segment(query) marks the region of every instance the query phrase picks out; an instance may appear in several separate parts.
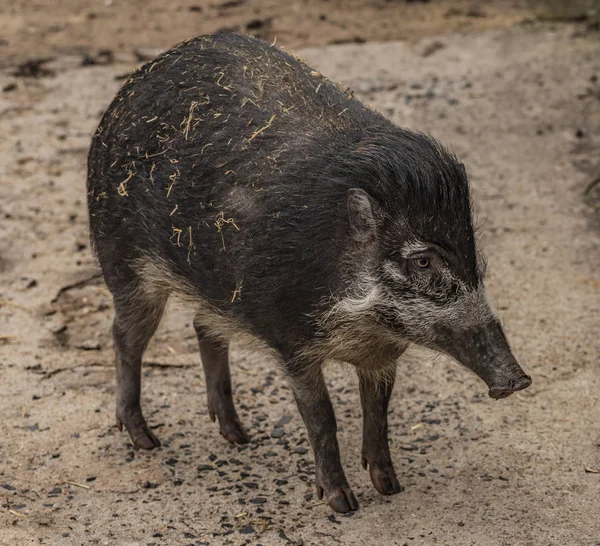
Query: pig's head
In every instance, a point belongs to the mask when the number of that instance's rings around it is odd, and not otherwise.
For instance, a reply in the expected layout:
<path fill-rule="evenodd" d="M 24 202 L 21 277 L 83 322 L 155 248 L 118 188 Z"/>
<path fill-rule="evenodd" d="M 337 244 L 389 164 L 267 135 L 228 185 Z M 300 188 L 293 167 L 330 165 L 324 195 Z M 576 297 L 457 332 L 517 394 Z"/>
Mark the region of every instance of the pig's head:
<path fill-rule="evenodd" d="M 352 242 L 350 251 L 354 265 L 354 294 L 340 303 L 349 311 L 366 312 L 389 332 L 401 338 L 448 354 L 473 371 L 488 385 L 490 397 L 500 399 L 529 386 L 532 380 L 520 367 L 512 353 L 498 318 L 489 303 L 484 286 L 486 263 L 477 247 L 472 218 L 469 185 L 464 167 L 455 157 L 430 138 L 422 135 L 399 131 L 398 135 L 381 137 L 363 143 L 354 151 L 363 172 L 371 182 L 347 190 L 347 207 Z"/>

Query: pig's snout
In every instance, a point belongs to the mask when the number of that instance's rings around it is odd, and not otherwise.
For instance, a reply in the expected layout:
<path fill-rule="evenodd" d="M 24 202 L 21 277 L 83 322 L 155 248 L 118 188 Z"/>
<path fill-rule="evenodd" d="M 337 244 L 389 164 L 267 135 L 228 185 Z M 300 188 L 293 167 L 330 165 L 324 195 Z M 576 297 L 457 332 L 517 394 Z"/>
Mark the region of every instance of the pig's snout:
<path fill-rule="evenodd" d="M 445 336 L 449 343 L 444 348 L 448 353 L 473 371 L 485 382 L 489 389 L 489 397 L 496 399 L 506 398 L 516 391 L 522 390 L 530 386 L 532 382 L 531 377 L 525 373 L 516 360 L 511 351 L 499 321 L 492 321 L 481 327 L 464 332 L 459 332 Z"/>
<path fill-rule="evenodd" d="M 492 386 L 489 390 L 489 396 L 497 400 L 503 398 L 510 396 L 514 392 L 528 388 L 532 382 L 531 376 L 524 374 L 516 378 L 510 380 L 507 385 L 497 386 Z"/>

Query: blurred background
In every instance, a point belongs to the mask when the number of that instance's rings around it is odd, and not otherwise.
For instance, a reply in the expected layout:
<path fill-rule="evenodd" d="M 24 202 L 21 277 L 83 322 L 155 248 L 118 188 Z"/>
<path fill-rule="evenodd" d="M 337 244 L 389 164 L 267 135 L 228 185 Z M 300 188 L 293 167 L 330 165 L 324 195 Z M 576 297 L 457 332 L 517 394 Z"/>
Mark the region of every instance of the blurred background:
<path fill-rule="evenodd" d="M 137 52 L 144 57 L 145 48 L 167 48 L 191 36 L 223 30 L 246 33 L 270 41 L 277 38 L 278 43 L 290 48 L 353 42 L 358 43 L 397 40 L 415 40 L 440 33 L 498 28 L 537 21 L 582 22 L 592 29 L 597 28 L 600 15 L 600 1 L 596 0 L 299 0 L 289 1 L 267 0 L 180 0 L 169 2 L 158 0 L 37 0 L 4 0 L 0 16 L 0 59 L 5 63 L 37 56 L 72 53 L 81 53 L 93 58 L 101 53 L 99 61 L 107 61 L 111 54 Z"/>

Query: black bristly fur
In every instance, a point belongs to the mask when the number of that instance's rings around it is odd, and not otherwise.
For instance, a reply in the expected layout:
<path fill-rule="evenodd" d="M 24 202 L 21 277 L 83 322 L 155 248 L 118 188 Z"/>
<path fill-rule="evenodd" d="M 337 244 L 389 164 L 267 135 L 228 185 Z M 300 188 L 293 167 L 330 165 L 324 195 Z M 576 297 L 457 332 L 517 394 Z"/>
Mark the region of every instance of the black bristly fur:
<path fill-rule="evenodd" d="M 345 200 L 348 188 L 361 187 L 377 202 L 385 220 L 381 227 L 385 246 L 394 249 L 394 223 L 405 223 L 418 235 L 450 247 L 459 242 L 469 254 L 474 253 L 468 186 L 464 170 L 454 157 L 428 136 L 400 129 L 291 56 L 263 42 L 227 33 L 188 40 L 139 69 L 120 91 L 99 124 L 89 155 L 88 189 L 91 232 L 106 277 L 111 278 L 111 269 L 149 252 L 162 258 L 220 312 L 239 317 L 250 331 L 284 353 L 316 334 L 313 314 L 317 305 L 339 287 L 337 270 L 347 231 Z M 241 284 L 240 297 L 232 297 Z M 464 263 L 475 263 L 470 254 Z M 219 218 L 227 222 L 218 228 Z"/>
<path fill-rule="evenodd" d="M 135 72 L 110 105 L 93 137 L 88 164 L 88 198 L 91 234 L 115 307 L 114 334 L 118 382 L 116 419 L 119 427 L 126 426 L 135 446 L 150 449 L 160 444 L 143 417 L 140 402 L 142 353 L 157 327 L 170 292 L 181 293 L 196 306 L 195 327 L 205 372 L 209 415 L 219 421 L 221 434 L 232 443 L 249 441 L 234 408 L 228 360 L 228 342 L 233 335 L 251 334 L 279 353 L 313 446 L 318 496 L 325 495 L 334 511 L 347 512 L 359 507 L 340 464 L 335 417 L 321 370 L 325 359 L 347 360 L 357 367 L 364 423 L 362 460 L 377 490 L 386 495 L 401 491 L 392 466 L 387 437 L 387 410 L 394 383 L 396 361 L 411 340 L 449 353 L 480 375 L 490 385 L 490 395 L 500 399 L 532 382 L 514 360 L 498 321 L 488 305 L 477 264 L 468 182 L 463 165 L 431 137 L 397 127 L 297 59 L 262 41 L 229 34 L 216 34 L 186 41 Z M 439 270 L 414 275 L 415 252 L 431 252 Z"/>

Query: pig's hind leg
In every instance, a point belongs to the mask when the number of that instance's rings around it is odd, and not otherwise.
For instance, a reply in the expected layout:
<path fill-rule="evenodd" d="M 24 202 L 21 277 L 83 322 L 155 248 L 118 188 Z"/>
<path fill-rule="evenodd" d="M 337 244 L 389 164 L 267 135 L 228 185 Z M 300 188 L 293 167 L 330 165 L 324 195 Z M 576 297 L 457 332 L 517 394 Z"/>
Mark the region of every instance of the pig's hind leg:
<path fill-rule="evenodd" d="M 249 438 L 240 421 L 234 406 L 228 357 L 228 345 L 215 340 L 208 336 L 197 318 L 194 323 L 199 345 L 201 358 L 205 374 L 209 415 L 212 421 L 218 418 L 221 435 L 231 443 L 243 444 L 248 442 Z"/>
<path fill-rule="evenodd" d="M 371 480 L 378 493 L 389 495 L 401 492 L 402 488 L 399 484 L 395 474 L 389 449 L 387 412 L 395 378 L 395 367 L 386 370 L 384 375 L 376 376 L 359 372 L 359 384 L 363 415 L 363 429 L 362 464 L 365 469 L 369 468 Z"/>
<path fill-rule="evenodd" d="M 167 298 L 167 294 L 146 295 L 135 287 L 135 283 L 129 283 L 128 288 L 115 297 L 115 317 L 113 325 L 113 334 L 116 353 L 116 361 L 118 388 L 116 416 L 117 424 L 120 430 L 125 426 L 136 448 L 151 449 L 160 445 L 160 441 L 150 430 L 143 416 L 140 403 L 142 356 L 161 319 Z"/>

